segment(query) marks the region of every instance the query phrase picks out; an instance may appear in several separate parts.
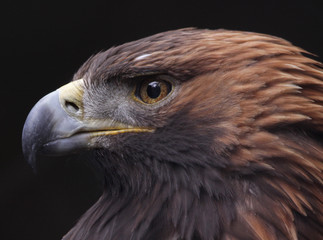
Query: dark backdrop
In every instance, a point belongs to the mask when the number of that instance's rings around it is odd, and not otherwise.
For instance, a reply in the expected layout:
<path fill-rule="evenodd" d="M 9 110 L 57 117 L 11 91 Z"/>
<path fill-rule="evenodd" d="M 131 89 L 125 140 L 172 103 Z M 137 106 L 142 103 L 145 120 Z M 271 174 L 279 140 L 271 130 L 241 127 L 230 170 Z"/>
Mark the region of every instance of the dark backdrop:
<path fill-rule="evenodd" d="M 210 4 L 200 1 L 182 3 L 159 1 L 150 1 L 144 4 L 137 1 L 66 1 L 62 3 L 55 1 L 5 1 L 1 2 L 1 95 L 1 116 L 0 207 L 0 239 L 30 239 L 34 240 L 47 239 L 60 239 L 74 224 L 81 214 L 95 202 L 100 194 L 100 188 L 94 172 L 82 159 L 47 161 L 43 162 L 39 174 L 35 175 L 23 158 L 21 150 L 21 133 L 25 118 L 32 107 L 42 96 L 71 80 L 73 74 L 89 56 L 103 49 L 162 31 L 185 27 L 194 27 L 215 29 L 220 28 L 260 32 L 280 36 L 313 53 L 320 55 L 317 59 L 322 61 L 323 51 L 323 26 L 322 9 L 319 5 L 319 1 L 277 1 L 273 0 L 263 1 L 214 1 Z"/>

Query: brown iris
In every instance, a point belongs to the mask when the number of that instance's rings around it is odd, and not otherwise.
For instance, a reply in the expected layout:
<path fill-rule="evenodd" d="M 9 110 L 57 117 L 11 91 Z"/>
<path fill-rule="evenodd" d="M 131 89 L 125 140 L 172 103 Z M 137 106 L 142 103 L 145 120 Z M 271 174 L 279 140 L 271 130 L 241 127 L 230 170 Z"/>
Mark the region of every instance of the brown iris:
<path fill-rule="evenodd" d="M 138 96 L 144 103 L 151 104 L 155 103 L 161 100 L 167 96 L 171 90 L 171 85 L 170 83 L 163 80 L 146 80 L 141 83 L 139 88 L 137 92 Z"/>

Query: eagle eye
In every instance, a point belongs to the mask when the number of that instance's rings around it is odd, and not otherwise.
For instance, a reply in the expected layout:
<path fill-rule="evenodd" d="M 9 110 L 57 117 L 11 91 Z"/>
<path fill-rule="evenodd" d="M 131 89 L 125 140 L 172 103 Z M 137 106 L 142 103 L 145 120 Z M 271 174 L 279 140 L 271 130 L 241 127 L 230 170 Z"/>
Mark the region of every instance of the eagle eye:
<path fill-rule="evenodd" d="M 170 93 L 172 89 L 172 84 L 164 80 L 155 80 L 148 79 L 143 81 L 142 81 L 137 88 L 136 93 L 136 97 L 137 97 L 142 101 L 145 103 L 150 104 L 156 103 L 164 98 Z"/>

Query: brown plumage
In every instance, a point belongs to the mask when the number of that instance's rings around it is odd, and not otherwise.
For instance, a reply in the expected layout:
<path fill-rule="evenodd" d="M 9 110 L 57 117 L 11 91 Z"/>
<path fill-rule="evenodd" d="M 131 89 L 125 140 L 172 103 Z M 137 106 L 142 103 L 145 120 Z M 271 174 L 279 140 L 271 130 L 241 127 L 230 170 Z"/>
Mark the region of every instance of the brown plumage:
<path fill-rule="evenodd" d="M 183 29 L 159 34 L 120 46 L 98 54 L 89 59 L 74 76 L 74 80 L 84 79 L 84 117 L 104 119 L 108 116 L 114 120 L 154 128 L 154 132 L 119 134 L 115 136 L 100 136 L 94 141 L 98 154 L 94 161 L 104 173 L 105 185 L 103 196 L 81 219 L 78 223 L 63 239 L 207 239 L 236 240 L 240 239 L 277 240 L 306 240 L 323 239 L 323 77 L 322 64 L 303 55 L 305 51 L 280 38 L 255 33 L 220 30 L 215 31 L 207 30 Z M 161 75 L 169 76 L 175 80 L 177 86 L 165 103 L 152 108 L 134 108 L 130 111 L 109 106 L 109 112 L 104 105 L 107 98 L 106 85 L 115 92 L 127 81 L 139 82 L 143 79 L 154 79 Z"/>

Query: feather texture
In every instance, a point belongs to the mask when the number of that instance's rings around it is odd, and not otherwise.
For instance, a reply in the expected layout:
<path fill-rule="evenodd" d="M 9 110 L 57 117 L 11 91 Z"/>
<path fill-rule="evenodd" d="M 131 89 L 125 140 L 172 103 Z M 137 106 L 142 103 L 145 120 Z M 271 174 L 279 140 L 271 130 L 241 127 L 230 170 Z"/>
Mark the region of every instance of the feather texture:
<path fill-rule="evenodd" d="M 75 75 L 75 79 L 84 78 L 89 91 L 109 79 L 130 79 L 146 75 L 167 74 L 180 81 L 180 90 L 172 101 L 159 109 L 153 118 L 158 127 L 154 134 L 146 134 L 122 139 L 122 151 L 100 150 L 96 161 L 104 173 L 106 186 L 103 196 L 80 220 L 77 224 L 63 239 L 198 239 L 209 240 L 213 239 L 304 240 L 323 239 L 323 146 L 322 142 L 323 120 L 323 77 L 322 64 L 302 55 L 307 52 L 280 38 L 255 33 L 220 30 L 215 31 L 207 30 L 183 29 L 159 34 L 109 49 L 90 58 Z M 94 99 L 97 92 L 91 92 Z"/>

